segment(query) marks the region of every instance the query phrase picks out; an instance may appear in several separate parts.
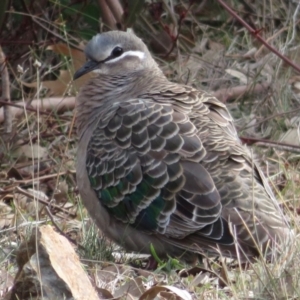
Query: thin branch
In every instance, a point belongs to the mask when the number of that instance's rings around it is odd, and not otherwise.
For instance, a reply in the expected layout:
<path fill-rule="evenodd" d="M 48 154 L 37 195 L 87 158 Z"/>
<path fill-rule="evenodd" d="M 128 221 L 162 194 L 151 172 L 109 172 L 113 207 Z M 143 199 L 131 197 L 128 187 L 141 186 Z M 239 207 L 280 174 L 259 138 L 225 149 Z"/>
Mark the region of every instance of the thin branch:
<path fill-rule="evenodd" d="M 116 23 L 117 23 L 116 19 L 115 18 L 107 4 L 105 0 L 98 0 L 98 3 L 101 10 L 101 14 L 103 22 L 103 23 L 111 29 L 117 29 Z"/>
<path fill-rule="evenodd" d="M 243 130 L 248 129 L 252 127 L 258 126 L 259 125 L 269 120 L 284 116 L 290 114 L 295 114 L 299 112 L 300 112 L 300 107 L 285 112 L 277 113 L 270 116 L 266 117 L 262 120 L 257 122 L 255 122 L 255 124 L 248 125 L 244 127 L 243 126 Z"/>
<path fill-rule="evenodd" d="M 53 112 L 57 113 L 66 111 L 74 109 L 75 105 L 75 97 L 68 97 L 64 98 L 58 97 L 52 97 L 54 98 L 36 99 L 32 100 L 30 107 L 25 106 L 23 100 L 16 103 L 11 102 L 7 105 L 11 106 L 11 112 L 12 118 L 18 117 L 23 114 L 25 109 L 29 111 L 36 112 L 39 107 L 39 114 L 49 115 L 49 112 Z M 0 107 L 0 123 L 4 122 L 4 109 Z M 6 104 L 6 102 L 0 99 L 0 104 Z M 62 115 L 61 117 L 63 120 L 64 118 Z M 66 120 L 70 120 L 67 117 Z"/>
<path fill-rule="evenodd" d="M 75 105 L 75 97 L 68 97 L 64 98 L 56 97 L 40 99 L 34 99 L 29 107 L 24 107 L 24 102 L 9 103 L 10 106 L 12 106 L 12 117 L 17 117 L 23 114 L 25 109 L 32 112 L 37 112 L 37 108 L 40 107 L 39 113 L 43 115 L 49 115 L 49 113 L 54 112 L 56 113 L 74 109 Z M 247 92 L 258 93 L 264 91 L 268 89 L 270 85 L 267 82 L 263 83 L 238 86 L 233 88 L 225 89 L 221 89 L 210 93 L 217 98 L 222 102 L 226 102 L 227 100 L 236 98 L 242 95 Z M 0 110 L 0 123 L 4 122 L 4 116 L 2 107 Z M 0 104 L 6 104 L 5 100 L 0 100 Z M 61 116 L 61 119 L 64 119 L 64 116 Z M 70 120 L 67 116 L 66 120 Z"/>
<path fill-rule="evenodd" d="M 231 15 L 236 19 L 257 39 L 267 48 L 272 52 L 274 53 L 290 66 L 300 73 L 300 66 L 296 64 L 291 60 L 287 57 L 280 53 L 280 52 L 265 41 L 264 38 L 259 35 L 259 30 L 254 29 L 246 22 L 239 16 L 238 16 L 234 10 L 230 7 L 222 0 L 218 0 L 218 1 L 222 7 L 223 6 L 229 13 Z"/>
<path fill-rule="evenodd" d="M 4 131 L 7 135 L 8 134 L 12 132 L 12 118 L 11 107 L 6 104 L 10 104 L 10 95 L 9 80 L 9 76 L 7 68 L 6 59 L 1 46 L 0 47 L 0 65 L 2 81 L 2 97 L 4 100 L 3 112 L 4 126 Z"/>
<path fill-rule="evenodd" d="M 239 86 L 231 88 L 227 88 L 221 89 L 211 93 L 212 95 L 222 102 L 226 102 L 230 99 L 234 99 L 239 97 L 250 91 L 253 93 L 259 93 L 265 91 L 270 87 L 270 83 L 264 82 L 266 83 L 259 84 L 261 83 L 256 84 L 252 84 Z"/>
<path fill-rule="evenodd" d="M 254 144 L 258 146 L 268 147 L 281 149 L 282 150 L 298 153 L 300 153 L 300 146 L 275 141 L 265 140 L 267 139 L 262 139 L 247 137 L 241 137 L 239 138 L 243 141 L 242 142 L 248 145 L 252 145 Z"/>
<path fill-rule="evenodd" d="M 19 193 L 24 195 L 31 199 L 35 200 L 43 204 L 49 206 L 47 207 L 52 207 L 68 215 L 73 218 L 77 217 L 76 216 L 76 214 L 69 212 L 70 211 L 66 209 L 48 201 L 36 195 L 34 195 L 31 193 L 19 187 L 16 187 L 16 189 Z"/>
<path fill-rule="evenodd" d="M 6 187 L 2 190 L 0 188 L 0 195 L 5 194 L 9 192 L 13 192 L 16 186 L 20 185 L 24 185 L 33 184 L 33 182 L 37 180 L 41 182 L 47 180 L 54 178 L 56 178 L 59 176 L 67 175 L 72 174 L 76 174 L 75 170 L 67 170 L 69 171 L 64 171 L 56 173 L 46 175 L 35 178 L 19 180 L 14 180 L 12 184 L 11 185 Z M 4 181 L 6 180 L 1 180 L 1 183 L 10 183 L 10 180 Z M 77 192 L 76 188 L 74 191 Z"/>
<path fill-rule="evenodd" d="M 106 0 L 106 3 L 114 17 L 116 21 L 115 27 L 116 25 L 117 29 L 120 29 L 118 25 L 121 25 L 122 23 L 122 17 L 124 13 L 123 9 L 119 1 L 117 0 Z"/>
<path fill-rule="evenodd" d="M 60 40 L 64 42 L 66 42 L 66 38 L 55 32 L 40 22 L 41 19 L 31 15 L 32 21 L 45 30 Z M 74 48 L 80 51 L 83 51 L 82 48 L 75 44 L 70 41 L 68 41 L 68 44 Z"/>
<path fill-rule="evenodd" d="M 77 243 L 78 242 L 67 235 L 67 234 L 63 232 L 55 221 L 53 216 L 50 210 L 46 205 L 45 207 L 46 211 L 52 223 L 58 232 L 63 236 L 70 242 L 74 245 L 78 247 L 78 248 L 82 250 L 86 250 L 83 246 Z"/>
<path fill-rule="evenodd" d="M 182 12 L 179 17 L 178 24 L 177 33 L 175 38 L 172 38 L 172 35 L 171 37 L 173 40 L 172 46 L 165 56 L 166 59 L 170 54 L 171 54 L 175 47 L 179 37 L 181 29 L 182 24 L 188 13 L 190 9 L 191 8 L 194 1 L 190 1 L 188 8 L 187 7 L 186 11 Z"/>

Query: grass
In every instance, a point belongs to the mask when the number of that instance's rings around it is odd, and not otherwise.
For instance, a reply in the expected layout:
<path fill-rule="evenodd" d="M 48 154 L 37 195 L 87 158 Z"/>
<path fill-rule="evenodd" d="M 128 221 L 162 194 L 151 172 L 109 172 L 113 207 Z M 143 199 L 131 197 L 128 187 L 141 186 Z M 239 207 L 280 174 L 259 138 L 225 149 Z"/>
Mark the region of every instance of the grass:
<path fill-rule="evenodd" d="M 299 299 L 299 245 L 297 240 L 290 251 L 274 264 L 267 264 L 261 259 L 245 268 L 236 262 L 204 260 L 204 267 L 194 272 L 186 265 L 187 276 L 183 276 L 182 268 L 172 259 L 162 263 L 156 272 L 143 271 L 130 266 L 131 261 L 121 249 L 104 238 L 99 238 L 99 232 L 90 221 L 76 190 L 75 175 L 76 133 L 73 127 L 73 112 L 38 114 L 29 111 L 14 121 L 14 131 L 9 142 L 0 142 L 0 272 L 6 276 L 0 278 L 0 292 L 6 293 L 17 271 L 16 257 L 20 243 L 27 240 L 32 229 L 41 224 L 54 224 L 77 245 L 77 249 L 86 269 L 97 284 L 112 293 L 132 280 L 141 279 L 147 289 L 156 284 L 176 286 L 189 292 L 193 299 Z M 227 102 L 240 136 L 279 141 L 283 140 L 286 144 L 299 143 L 299 134 L 298 140 L 285 140 L 284 135 L 290 130 L 299 130 L 299 120 L 293 120 L 300 114 L 295 109 L 299 108 L 300 91 L 298 74 L 274 55 L 265 49 L 241 26 L 231 21 L 228 14 L 214 3 L 208 3 L 203 10 L 197 11 L 198 5 L 193 6 L 180 26 L 180 32 L 173 52 L 166 56 L 166 51 L 158 48 L 159 40 L 169 42 L 166 48 L 172 47 L 172 39 L 165 39 L 164 28 L 177 35 L 179 14 L 175 8 L 183 9 L 188 7 L 188 1 L 173 0 L 161 8 L 151 5 L 144 8 L 134 22 L 133 29 L 147 41 L 166 75 L 174 81 L 188 84 L 212 92 L 225 88 L 243 85 L 243 78 L 253 83 L 270 82 L 270 89 L 257 93 L 250 92 Z M 16 47 L 12 39 L 7 38 L 8 42 L 4 49 L 8 56 L 12 99 L 26 102 L 46 93 L 23 85 L 19 81 L 33 82 L 37 81 L 56 80 L 59 70 L 71 70 L 70 58 L 63 58 L 60 54 L 46 50 L 46 46 L 51 44 L 51 31 L 62 36 L 53 42 L 75 43 L 92 34 L 98 30 L 95 16 L 88 18 L 88 12 L 96 4 L 88 0 L 84 12 L 71 7 L 72 15 L 66 10 L 66 1 L 52 1 L 53 15 L 48 17 L 48 9 L 33 5 L 32 14 L 44 16 L 47 21 L 48 31 L 27 19 L 22 7 L 16 6 L 16 12 L 8 13 L 8 23 L 14 24 L 15 28 L 21 28 L 23 22 L 35 28 L 37 35 L 34 45 L 29 48 L 26 44 Z M 256 28 L 263 28 L 262 36 L 274 46 L 295 61 L 299 61 L 299 38 L 295 33 L 299 26 L 295 21 L 296 4 L 277 1 L 254 1 L 245 6 L 236 1 L 228 1 L 247 21 L 255 24 Z M 252 147 L 296 233 L 298 234 L 300 206 L 300 173 L 299 152 L 289 151 L 279 147 L 273 147 L 260 143 Z M 21 193 L 17 188 L 27 191 L 30 187 L 40 192 L 39 197 L 47 197 L 48 209 L 36 200 L 37 196 L 28 197 Z M 5 27 L 1 31 L 4 38 L 9 36 L 9 28 Z M 42 147 L 36 153 L 31 147 L 37 143 Z M 39 68 L 33 67 L 36 59 L 42 63 Z M 99 276 L 99 272 L 112 275 L 108 278 Z M 72 23 L 71 18 L 75 15 L 78 20 L 77 24 Z M 17 73 L 18 64 L 24 71 Z M 155 12 L 162 17 L 154 18 Z M 24 145 L 29 145 L 24 152 Z M 227 72 L 231 70 L 239 73 Z"/>

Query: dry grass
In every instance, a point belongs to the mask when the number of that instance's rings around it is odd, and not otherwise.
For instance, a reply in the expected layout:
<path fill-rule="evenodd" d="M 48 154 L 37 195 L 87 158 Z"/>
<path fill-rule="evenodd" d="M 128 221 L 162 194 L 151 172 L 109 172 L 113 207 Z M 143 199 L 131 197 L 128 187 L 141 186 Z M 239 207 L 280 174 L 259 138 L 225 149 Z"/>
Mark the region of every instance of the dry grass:
<path fill-rule="evenodd" d="M 220 260 L 215 262 L 207 261 L 202 269 L 191 269 L 185 272 L 179 262 L 171 259 L 154 272 L 147 272 L 124 264 L 129 259 L 120 249 L 103 238 L 99 239 L 98 231 L 89 220 L 76 189 L 74 159 L 76 151 L 76 138 L 73 111 L 68 111 L 58 114 L 51 112 L 43 114 L 26 110 L 23 115 L 14 120 L 12 134 L 0 142 L 0 293 L 4 294 L 11 285 L 17 271 L 16 256 L 19 245 L 28 238 L 32 228 L 41 224 L 53 224 L 75 244 L 85 266 L 98 287 L 109 290 L 114 296 L 120 294 L 128 282 L 141 280 L 146 289 L 158 283 L 178 287 L 189 292 L 193 299 L 299 299 L 300 257 L 298 241 L 275 265 L 259 261 L 244 268 L 237 263 Z M 193 85 L 198 88 L 213 92 L 226 88 L 248 85 L 254 86 L 258 83 L 267 83 L 269 89 L 254 93 L 251 89 L 227 101 L 242 140 L 249 143 L 248 137 L 256 139 L 256 143 L 251 145 L 267 175 L 281 205 L 296 232 L 298 234 L 300 206 L 300 136 L 299 132 L 300 78 L 297 73 L 264 47 L 243 27 L 238 24 L 214 1 L 203 1 L 188 8 L 190 2 L 173 0 L 164 5 L 157 3 L 141 8 L 140 16 L 134 20 L 133 27 L 138 35 L 143 37 L 152 50 L 165 73 L 172 80 Z M 27 11 L 16 5 L 15 11 L 8 14 L 7 25 L 2 28 L 2 35 L 9 42 L 2 46 L 8 57 L 12 100 L 21 100 L 25 103 L 48 95 L 54 90 L 33 89 L 22 85 L 20 81 L 39 82 L 58 79 L 65 87 L 69 82 L 61 82 L 59 75 L 59 70 L 72 70 L 72 59 L 44 49 L 48 44 L 62 42 L 73 45 L 97 31 L 97 16 L 86 17 L 96 4 L 87 1 L 83 14 L 76 5 L 66 9 L 66 1 L 51 1 L 52 17 L 48 16 L 51 11 L 31 1 Z M 227 1 L 247 22 L 259 29 L 264 39 L 295 62 L 300 62 L 299 38 L 299 7 L 292 1 L 233 1 Z M 29 26 L 35 29 L 35 45 L 17 45 L 9 37 L 9 25 L 20 29 L 14 36 L 30 40 Z M 49 31 L 26 17 L 28 13 L 36 14 Z M 29 29 L 21 31 L 22 21 L 26 22 Z M 280 142 L 285 145 L 270 144 L 266 141 Z M 71 10 L 76 23 L 71 23 Z M 73 92 L 67 89 L 67 95 Z"/>

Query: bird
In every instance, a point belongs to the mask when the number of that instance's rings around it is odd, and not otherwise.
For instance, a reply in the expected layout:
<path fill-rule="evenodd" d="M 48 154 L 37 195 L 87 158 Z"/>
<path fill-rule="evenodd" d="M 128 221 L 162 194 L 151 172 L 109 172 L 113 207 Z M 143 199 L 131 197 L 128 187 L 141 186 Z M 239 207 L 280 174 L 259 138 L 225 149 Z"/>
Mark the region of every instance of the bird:
<path fill-rule="evenodd" d="M 78 139 L 76 175 L 79 193 L 89 214 L 106 237 L 132 252 L 151 254 L 154 249 L 158 257 L 175 257 L 189 264 L 193 264 L 202 256 L 221 256 L 247 261 L 260 257 L 271 260 L 280 253 L 291 236 L 290 226 L 251 150 L 240 141 L 232 117 L 224 104 L 207 92 L 190 86 L 169 81 L 152 56 L 145 43 L 133 33 L 120 31 L 109 31 L 94 36 L 85 46 L 86 63 L 74 73 L 74 80 L 90 72 L 94 75 L 80 90 L 76 99 L 76 123 Z"/>

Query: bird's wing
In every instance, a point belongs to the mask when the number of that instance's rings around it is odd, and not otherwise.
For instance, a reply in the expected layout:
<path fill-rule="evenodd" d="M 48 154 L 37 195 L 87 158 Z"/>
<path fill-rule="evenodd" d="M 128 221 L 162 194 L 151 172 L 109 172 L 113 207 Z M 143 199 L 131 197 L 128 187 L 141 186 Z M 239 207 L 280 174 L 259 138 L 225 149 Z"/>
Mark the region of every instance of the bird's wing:
<path fill-rule="evenodd" d="M 235 228 L 232 228 L 239 240 L 249 245 L 257 244 L 266 244 L 269 239 L 274 239 L 275 236 L 285 236 L 287 225 L 283 215 L 264 175 L 259 167 L 255 162 L 254 156 L 248 148 L 241 144 L 233 124 L 233 120 L 225 106 L 215 98 L 204 94 L 202 103 L 208 109 L 208 113 L 201 114 L 201 118 L 197 113 L 197 108 L 190 116 L 198 130 L 198 134 L 207 152 L 206 156 L 201 163 L 209 172 L 220 194 L 223 209 L 222 214 L 224 219 L 230 221 Z"/>
<path fill-rule="evenodd" d="M 200 162 L 207 154 L 197 133 L 197 129 L 184 111 L 174 110 L 172 105 L 160 104 L 151 100 L 132 99 L 132 100 L 112 105 L 103 115 L 96 128 L 88 145 L 86 164 L 90 183 L 99 200 L 112 216 L 143 231 L 164 234 L 171 238 L 183 238 L 191 233 L 198 232 L 213 239 L 221 239 L 224 232 L 223 218 L 221 218 L 222 208 L 220 196 L 208 171 Z"/>

